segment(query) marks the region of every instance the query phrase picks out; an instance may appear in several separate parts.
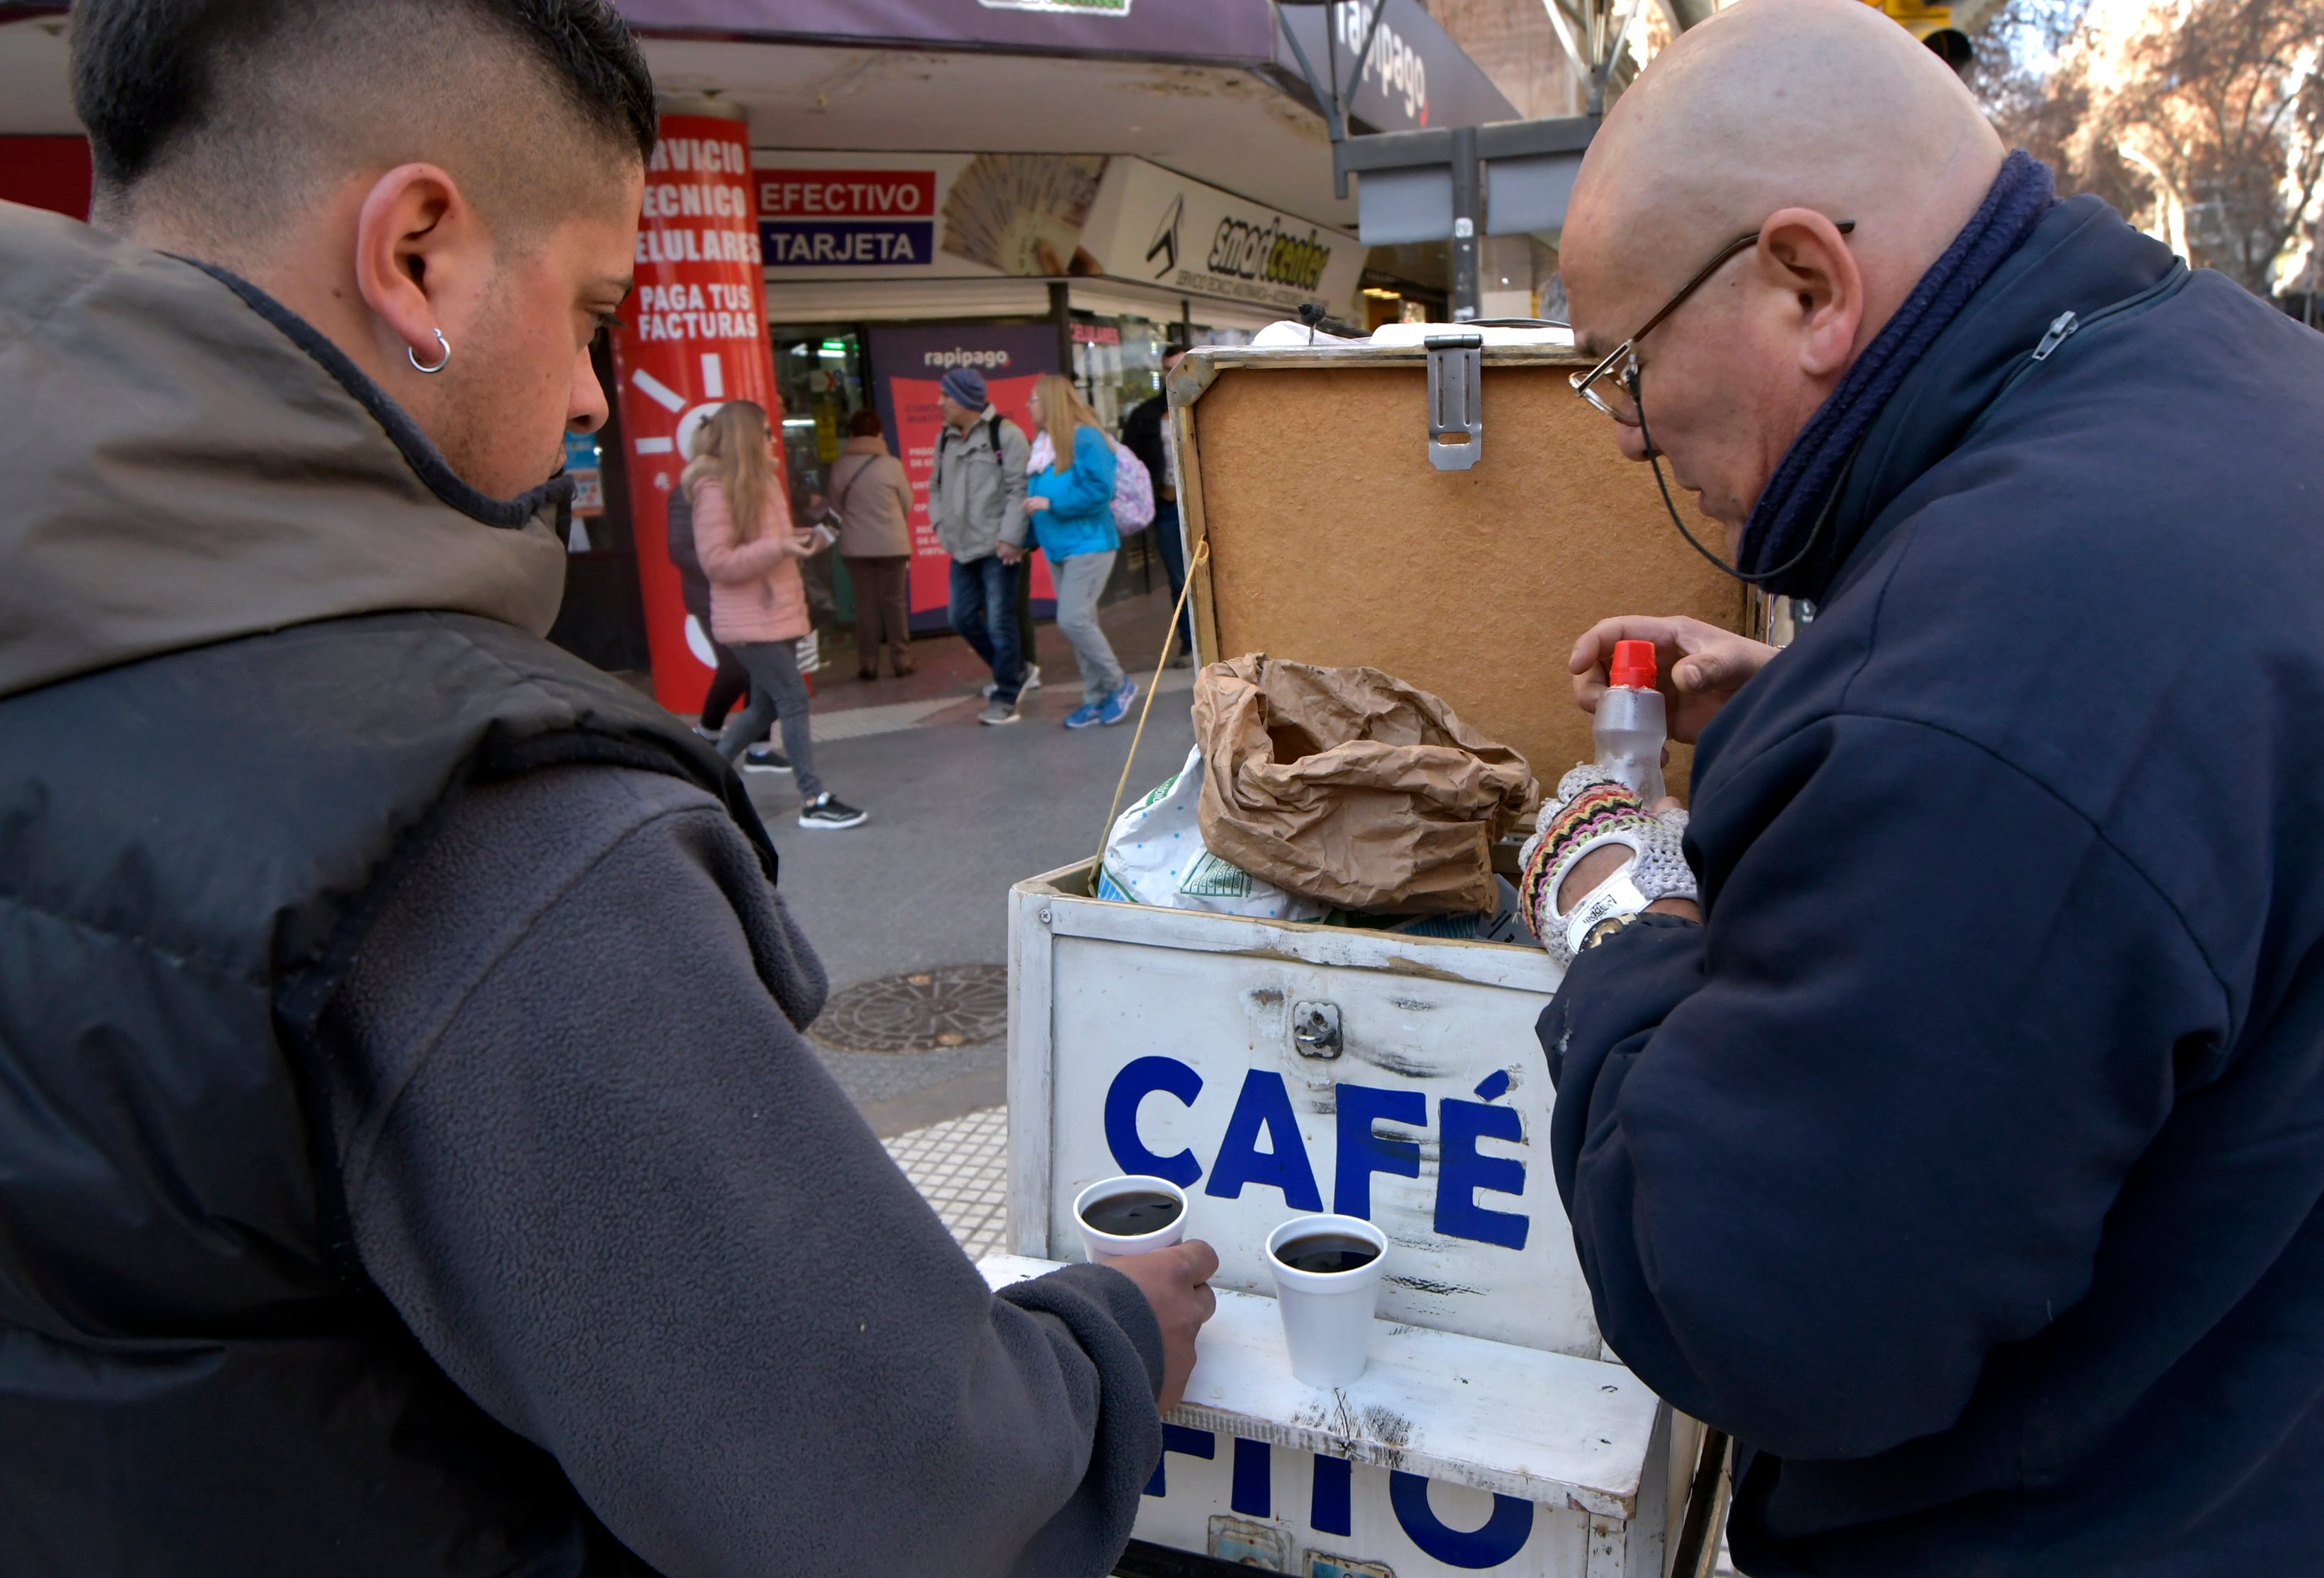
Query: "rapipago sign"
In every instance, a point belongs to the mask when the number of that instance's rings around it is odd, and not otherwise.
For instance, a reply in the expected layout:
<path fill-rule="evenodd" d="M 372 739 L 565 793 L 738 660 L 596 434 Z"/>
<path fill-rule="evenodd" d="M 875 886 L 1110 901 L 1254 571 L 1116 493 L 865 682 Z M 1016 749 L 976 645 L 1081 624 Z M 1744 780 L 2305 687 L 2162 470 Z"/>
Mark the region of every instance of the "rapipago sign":
<path fill-rule="evenodd" d="M 1277 67 L 1296 78 L 1302 69 L 1286 35 L 1296 36 L 1316 70 L 1333 69 L 1344 79 L 1352 59 L 1370 33 L 1371 43 L 1345 107 L 1365 130 L 1388 132 L 1484 125 L 1520 117 L 1520 113 L 1433 17 L 1420 0 L 1387 0 L 1375 32 L 1371 0 L 1334 0 L 1329 5 L 1283 6 L 1276 48 Z"/>

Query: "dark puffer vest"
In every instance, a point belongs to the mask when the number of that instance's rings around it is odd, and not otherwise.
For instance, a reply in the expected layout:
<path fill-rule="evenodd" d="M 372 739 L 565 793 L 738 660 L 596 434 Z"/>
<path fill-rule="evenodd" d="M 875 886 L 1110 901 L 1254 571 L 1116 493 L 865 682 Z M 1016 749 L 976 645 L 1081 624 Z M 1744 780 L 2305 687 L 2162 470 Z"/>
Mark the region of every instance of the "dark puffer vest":
<path fill-rule="evenodd" d="M 590 1519 L 553 1459 L 493 1422 L 438 1370 L 353 1262 L 326 1125 L 306 1102 L 313 1024 L 373 911 L 447 799 L 473 780 L 570 761 L 604 761 L 676 774 L 724 796 L 764 850 L 764 834 L 715 753 L 641 697 L 521 632 L 475 616 L 407 613 L 330 621 L 134 662 L 0 700 L 0 1171 L 12 1175 L 0 1203 L 0 1572 L 11 1574 L 444 1574 L 637 1571 Z"/>
<path fill-rule="evenodd" d="M 318 331 L 246 281 L 4 202 L 0 207 L 0 1578 L 625 1573 L 636 1564 L 592 1519 L 554 1459 L 487 1417 L 431 1361 L 355 1262 L 314 1072 L 319 1015 L 377 910 L 451 798 L 474 781 L 558 763 L 603 761 L 674 774 L 724 798 L 773 868 L 763 830 L 715 754 L 646 699 L 538 640 L 556 614 L 564 571 L 561 482 L 510 501 L 487 497 L 458 477 L 406 414 Z"/>

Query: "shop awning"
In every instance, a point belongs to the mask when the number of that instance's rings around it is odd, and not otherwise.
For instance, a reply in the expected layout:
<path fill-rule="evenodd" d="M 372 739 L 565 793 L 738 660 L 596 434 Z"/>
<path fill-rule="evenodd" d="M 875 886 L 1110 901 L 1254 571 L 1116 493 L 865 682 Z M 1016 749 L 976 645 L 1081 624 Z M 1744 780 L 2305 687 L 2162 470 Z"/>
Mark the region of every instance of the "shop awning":
<path fill-rule="evenodd" d="M 977 279 L 899 281 L 835 279 L 804 281 L 770 281 L 766 289 L 766 322 L 772 327 L 1010 318 L 1042 318 L 1050 311 L 1047 279 Z M 1183 316 L 1200 328 L 1254 331 L 1283 316 L 1278 311 L 1160 290 L 1133 281 L 1075 277 L 1065 281 L 1071 309 L 1100 317 L 1140 317 L 1158 322 L 1178 322 Z"/>

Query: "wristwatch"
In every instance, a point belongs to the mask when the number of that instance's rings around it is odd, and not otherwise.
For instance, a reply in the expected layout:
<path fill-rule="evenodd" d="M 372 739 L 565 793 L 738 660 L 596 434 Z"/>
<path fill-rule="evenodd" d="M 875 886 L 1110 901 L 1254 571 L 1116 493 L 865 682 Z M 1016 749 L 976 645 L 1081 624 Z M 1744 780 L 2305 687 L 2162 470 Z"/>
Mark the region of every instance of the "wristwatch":
<path fill-rule="evenodd" d="M 1626 863 L 1579 902 L 1562 920 L 1569 958 L 1635 920 L 1650 901 L 1632 880 L 1635 863 Z"/>
<path fill-rule="evenodd" d="M 1584 932 L 1579 942 L 1577 952 L 1591 948 L 1637 921 L 1645 911 L 1637 911 L 1609 916 L 1596 922 Z"/>

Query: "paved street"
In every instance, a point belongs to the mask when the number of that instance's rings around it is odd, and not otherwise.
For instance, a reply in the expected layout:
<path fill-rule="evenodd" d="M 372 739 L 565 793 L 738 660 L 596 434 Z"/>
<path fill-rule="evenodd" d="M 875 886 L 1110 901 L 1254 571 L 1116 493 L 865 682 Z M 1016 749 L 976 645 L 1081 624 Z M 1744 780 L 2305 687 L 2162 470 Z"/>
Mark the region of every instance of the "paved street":
<path fill-rule="evenodd" d="M 829 641 L 816 693 L 817 767 L 835 794 L 872 813 L 862 829 L 810 833 L 797 826 L 798 796 L 788 776 L 746 776 L 781 854 L 779 887 L 824 959 L 835 993 L 861 983 L 948 965 L 1006 964 L 1006 895 L 1011 882 L 1094 854 L 1136 723 L 1069 733 L 1060 720 L 1081 702 L 1075 664 L 1064 639 L 1046 623 L 1038 632 L 1046 683 L 1028 697 L 1020 724 L 1001 729 L 980 726 L 978 686 L 990 677 L 962 641 L 947 634 L 915 644 L 920 671 L 910 680 L 858 681 L 851 640 Z M 817 1049 L 878 1131 L 887 1137 L 997 1104 L 1004 1098 L 1004 1046 L 997 1037 L 929 1052 L 888 1053 Z M 1187 707 L 1192 669 L 1167 669 L 1130 781 L 1133 798 L 1182 763 L 1192 739 Z M 1150 681 L 1169 607 L 1160 591 L 1107 608 L 1102 619 L 1126 669 Z"/>

